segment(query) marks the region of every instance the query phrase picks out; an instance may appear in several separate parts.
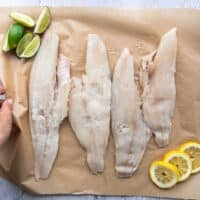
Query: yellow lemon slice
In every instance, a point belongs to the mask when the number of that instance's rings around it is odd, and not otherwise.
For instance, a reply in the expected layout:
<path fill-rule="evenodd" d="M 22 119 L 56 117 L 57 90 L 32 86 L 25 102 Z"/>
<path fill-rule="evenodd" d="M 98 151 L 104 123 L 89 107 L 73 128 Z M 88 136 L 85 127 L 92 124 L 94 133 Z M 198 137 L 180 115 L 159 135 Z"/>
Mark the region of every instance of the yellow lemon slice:
<path fill-rule="evenodd" d="M 192 162 L 192 171 L 191 173 L 193 174 L 199 172 L 200 172 L 200 143 L 196 142 L 188 142 L 186 143 L 182 145 L 181 144 L 180 150 L 189 155 L 190 158 Z"/>
<path fill-rule="evenodd" d="M 181 151 L 169 151 L 164 157 L 164 161 L 165 161 L 177 167 L 179 174 L 179 181 L 181 182 L 187 179 L 190 175 L 192 171 L 192 163 L 189 156 L 185 153 Z"/>
<path fill-rule="evenodd" d="M 179 174 L 177 168 L 173 165 L 164 161 L 153 161 L 150 167 L 150 175 L 151 179 L 155 185 L 156 185 L 160 188 L 166 189 L 169 188 L 173 187 L 177 182 L 179 177 Z"/>

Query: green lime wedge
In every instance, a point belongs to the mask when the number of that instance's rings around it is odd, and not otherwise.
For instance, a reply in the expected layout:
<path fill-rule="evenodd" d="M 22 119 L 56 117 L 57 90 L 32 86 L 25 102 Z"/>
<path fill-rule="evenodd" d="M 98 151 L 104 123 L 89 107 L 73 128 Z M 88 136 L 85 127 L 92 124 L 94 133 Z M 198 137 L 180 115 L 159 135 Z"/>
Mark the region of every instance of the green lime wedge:
<path fill-rule="evenodd" d="M 29 16 L 22 13 L 16 12 L 11 12 L 10 15 L 11 18 L 17 22 L 27 27 L 33 27 L 35 24 L 34 20 Z"/>
<path fill-rule="evenodd" d="M 31 41 L 33 37 L 33 34 L 31 33 L 26 33 L 19 42 L 16 49 L 16 54 L 19 58 L 20 56 L 27 46 Z"/>
<path fill-rule="evenodd" d="M 47 7 L 43 8 L 43 9 L 36 23 L 35 30 L 34 28 L 34 33 L 36 33 L 40 34 L 44 32 L 48 27 L 50 23 L 51 19 L 51 13 L 49 8 Z"/>
<path fill-rule="evenodd" d="M 10 28 L 9 28 L 5 36 L 5 37 L 2 50 L 5 52 L 7 52 L 11 50 L 11 48 L 8 42 L 8 35 Z"/>
<path fill-rule="evenodd" d="M 40 46 L 40 38 L 37 34 L 25 48 L 23 52 L 20 56 L 22 58 L 29 58 L 34 56 L 38 50 Z"/>
<path fill-rule="evenodd" d="M 12 49 L 16 47 L 20 39 L 23 37 L 24 33 L 24 28 L 21 24 L 15 23 L 14 25 L 13 23 L 9 29 L 8 36 L 8 43 L 11 49 Z"/>

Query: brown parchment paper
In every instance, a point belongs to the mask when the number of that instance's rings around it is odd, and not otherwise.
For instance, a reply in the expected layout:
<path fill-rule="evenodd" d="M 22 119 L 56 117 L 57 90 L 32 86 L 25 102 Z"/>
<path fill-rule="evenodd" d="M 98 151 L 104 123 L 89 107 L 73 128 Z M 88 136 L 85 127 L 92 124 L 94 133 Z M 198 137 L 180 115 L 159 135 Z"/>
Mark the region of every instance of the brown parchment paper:
<path fill-rule="evenodd" d="M 182 143 L 189 140 L 196 140 L 200 141 L 200 24 L 200 11 L 188 9 L 162 9 L 136 10 L 114 9 L 86 8 L 51 8 L 53 16 L 53 20 L 50 28 L 56 32 L 60 38 L 60 51 L 71 59 L 71 72 L 73 76 L 80 76 L 84 71 L 87 33 L 96 33 L 100 35 L 104 41 L 107 49 L 110 65 L 112 69 L 123 48 L 126 47 L 130 48 L 133 53 L 136 67 L 139 67 L 141 56 L 149 53 L 158 47 L 159 41 L 162 35 L 173 27 L 177 27 L 178 47 L 176 81 L 177 95 L 176 99 L 175 116 L 173 120 L 173 126 L 170 140 L 170 144 L 167 148 L 159 149 L 155 144 L 153 136 L 149 144 L 141 164 L 139 168 L 131 178 L 125 179 L 120 179 L 116 177 L 114 167 L 114 148 L 112 136 L 111 134 L 105 163 L 105 170 L 103 174 L 95 176 L 91 174 L 87 167 L 85 151 L 81 147 L 70 127 L 68 119 L 64 120 L 61 126 L 60 133 L 60 141 L 58 155 L 51 173 L 48 179 L 36 182 L 34 178 L 34 160 L 28 118 L 28 90 L 29 74 L 33 59 L 25 60 L 16 58 L 13 54 L 0 52 L 0 76 L 6 88 L 8 96 L 14 98 L 14 109 L 13 111 L 15 123 L 19 126 L 19 130 L 13 132 L 9 141 L 0 150 L 0 175 L 10 179 L 25 189 L 38 194 L 59 194 L 57 193 L 84 194 L 121 195 L 136 195 L 180 198 L 191 199 L 200 199 L 200 173 L 196 175 L 192 175 L 188 180 L 183 183 L 178 184 L 173 188 L 169 190 L 160 190 L 150 181 L 148 173 L 149 166 L 152 160 L 161 159 L 163 154 L 170 149 L 176 148 Z M 0 32 L 0 46 L 2 47 L 3 39 L 7 29 L 11 22 L 9 15 L 9 11 L 20 11 L 28 14 L 36 19 L 42 8 L 35 8 L 0 8 L 0 19 L 1 23 Z"/>

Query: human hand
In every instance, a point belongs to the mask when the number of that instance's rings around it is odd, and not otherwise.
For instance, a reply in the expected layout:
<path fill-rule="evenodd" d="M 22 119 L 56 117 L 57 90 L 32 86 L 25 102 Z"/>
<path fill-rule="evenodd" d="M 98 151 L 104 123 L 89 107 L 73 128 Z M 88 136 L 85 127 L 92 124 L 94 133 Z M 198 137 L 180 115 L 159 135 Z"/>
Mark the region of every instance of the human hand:
<path fill-rule="evenodd" d="M 6 142 L 10 135 L 12 127 L 12 99 L 8 99 L 4 101 L 1 107 L 0 112 L 0 146 L 4 144 Z M 4 87 L 3 89 L 0 85 L 0 94 L 1 94 L 5 92 Z"/>

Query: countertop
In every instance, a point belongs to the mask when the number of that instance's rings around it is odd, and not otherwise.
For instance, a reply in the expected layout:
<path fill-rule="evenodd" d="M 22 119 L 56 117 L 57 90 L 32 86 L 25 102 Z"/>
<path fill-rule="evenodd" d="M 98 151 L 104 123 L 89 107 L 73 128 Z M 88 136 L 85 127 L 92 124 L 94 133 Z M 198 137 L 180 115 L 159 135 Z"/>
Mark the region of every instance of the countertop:
<path fill-rule="evenodd" d="M 200 8 L 200 0 L 5 0 L 0 0 L 0 7 L 7 6 L 46 6 L 44 5 L 53 6 L 85 6 L 106 7 L 122 7 L 145 8 Z M 133 197 L 126 197 L 122 196 L 114 197 L 107 197 L 87 195 L 79 196 L 63 195 L 57 196 L 59 195 L 53 196 L 36 196 L 25 192 L 11 183 L 3 179 L 0 179 L 0 200 L 80 200 L 121 200 L 157 200 L 161 199 L 164 200 L 168 200 L 163 198 Z"/>

